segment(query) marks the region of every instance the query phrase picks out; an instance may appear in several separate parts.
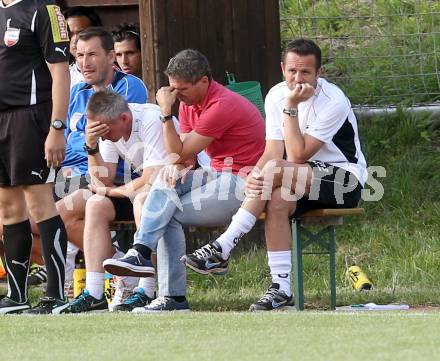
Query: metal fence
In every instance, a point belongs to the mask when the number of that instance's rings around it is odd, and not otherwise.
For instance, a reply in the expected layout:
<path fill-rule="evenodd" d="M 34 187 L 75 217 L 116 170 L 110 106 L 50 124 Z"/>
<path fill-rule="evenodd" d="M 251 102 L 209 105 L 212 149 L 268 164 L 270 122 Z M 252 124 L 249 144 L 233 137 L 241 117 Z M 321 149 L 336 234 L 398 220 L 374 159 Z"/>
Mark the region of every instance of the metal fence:
<path fill-rule="evenodd" d="M 316 40 L 323 50 L 325 71 L 325 76 L 343 88 L 354 104 L 364 105 L 385 106 L 400 104 L 410 106 L 440 102 L 440 1 L 372 0 L 280 0 L 281 35 L 284 42 L 297 37 L 307 37 Z"/>

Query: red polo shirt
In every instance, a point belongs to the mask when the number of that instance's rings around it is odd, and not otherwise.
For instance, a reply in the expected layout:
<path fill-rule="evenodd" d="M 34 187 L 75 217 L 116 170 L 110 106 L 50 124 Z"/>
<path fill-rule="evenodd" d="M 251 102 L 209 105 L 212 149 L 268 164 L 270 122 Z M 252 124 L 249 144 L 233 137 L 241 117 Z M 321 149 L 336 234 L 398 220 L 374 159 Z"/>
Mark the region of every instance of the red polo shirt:
<path fill-rule="evenodd" d="M 211 81 L 208 91 L 201 104 L 188 106 L 181 101 L 179 111 L 179 116 L 181 133 L 189 133 L 193 131 L 201 135 L 215 138 L 206 149 L 207 154 L 211 157 L 211 167 L 217 171 L 221 171 L 225 168 L 231 169 L 236 174 L 244 167 L 254 166 L 264 151 L 265 143 L 265 132 L 264 121 L 258 109 L 249 101 L 243 97 L 231 91 L 215 81 Z"/>

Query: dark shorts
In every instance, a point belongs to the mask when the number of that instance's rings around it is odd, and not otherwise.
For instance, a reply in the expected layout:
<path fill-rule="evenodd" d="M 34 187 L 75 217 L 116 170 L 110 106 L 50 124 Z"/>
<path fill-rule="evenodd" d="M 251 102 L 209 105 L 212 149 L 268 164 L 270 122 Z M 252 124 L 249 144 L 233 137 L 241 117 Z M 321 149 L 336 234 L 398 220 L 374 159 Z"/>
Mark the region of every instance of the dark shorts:
<path fill-rule="evenodd" d="M 115 221 L 134 221 L 133 204 L 129 198 L 125 198 L 107 197 L 112 203 L 115 209 L 116 216 L 115 217 Z"/>
<path fill-rule="evenodd" d="M 54 186 L 53 193 L 55 201 L 57 201 L 71 194 L 75 191 L 79 189 L 86 189 L 90 183 L 90 175 L 85 175 L 69 177 L 65 177 L 60 169 L 57 174 L 56 179 Z"/>
<path fill-rule="evenodd" d="M 44 103 L 36 105 L 14 109 L 9 111 L 0 112 L 0 186 L 9 186 L 32 185 L 48 183 L 53 182 L 55 178 L 55 171 L 47 167 L 44 151 L 44 145 L 49 130 L 52 107 L 51 103 Z"/>
<path fill-rule="evenodd" d="M 312 167 L 313 173 L 313 178 L 311 188 L 308 196 L 303 197 L 297 201 L 296 209 L 293 215 L 296 217 L 310 210 L 325 208 L 356 208 L 361 197 L 362 186 L 353 174 L 341 168 L 319 161 L 309 161 L 308 164 Z"/>

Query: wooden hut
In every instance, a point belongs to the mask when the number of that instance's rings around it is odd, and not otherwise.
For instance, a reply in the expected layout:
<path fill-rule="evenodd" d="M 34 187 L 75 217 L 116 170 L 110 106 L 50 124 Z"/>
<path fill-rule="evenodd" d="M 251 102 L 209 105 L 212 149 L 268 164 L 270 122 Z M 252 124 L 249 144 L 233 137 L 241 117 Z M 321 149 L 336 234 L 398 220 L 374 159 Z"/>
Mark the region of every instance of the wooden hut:
<path fill-rule="evenodd" d="M 62 8 L 81 5 L 93 7 L 101 15 L 105 27 L 109 29 L 122 22 L 139 22 L 141 27 L 143 63 L 143 78 L 150 91 L 150 99 L 154 99 L 155 92 L 161 86 L 168 83 L 163 73 L 170 58 L 179 51 L 186 48 L 196 48 L 207 56 L 211 64 L 214 78 L 221 83 L 226 84 L 225 71 L 234 73 L 238 81 L 256 80 L 262 83 L 263 94 L 281 79 L 280 64 L 280 33 L 278 0 L 60 0 Z"/>

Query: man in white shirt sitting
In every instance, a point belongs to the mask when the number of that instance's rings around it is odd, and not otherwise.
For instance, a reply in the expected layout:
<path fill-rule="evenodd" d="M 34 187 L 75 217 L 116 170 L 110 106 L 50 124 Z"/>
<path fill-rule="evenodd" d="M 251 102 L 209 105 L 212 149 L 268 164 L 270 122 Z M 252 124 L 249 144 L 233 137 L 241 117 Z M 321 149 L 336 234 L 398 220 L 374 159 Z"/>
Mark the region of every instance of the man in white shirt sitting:
<path fill-rule="evenodd" d="M 84 251 L 87 272 L 86 277 L 86 288 L 70 305 L 70 311 L 75 313 L 106 309 L 107 305 L 104 295 L 104 273 L 102 262 L 114 254 L 109 227 L 110 223 L 115 220 L 128 221 L 136 219 L 133 210 L 134 204 L 142 203 L 159 169 L 167 163 L 167 154 L 163 140 L 161 116 L 159 106 L 152 104 L 128 104 L 120 94 L 106 90 L 94 93 L 88 102 L 86 112 L 88 121 L 86 128 L 85 145 L 88 155 L 89 172 L 92 178 L 91 190 L 79 190 L 72 196 L 77 200 L 81 197 L 85 198 Z M 129 179 L 123 186 L 115 186 L 114 181 L 119 157 L 123 158 L 140 177 L 133 180 Z M 154 278 L 141 279 L 141 282 L 154 282 Z M 144 298 L 145 303 L 150 301 L 153 295 Z"/>

